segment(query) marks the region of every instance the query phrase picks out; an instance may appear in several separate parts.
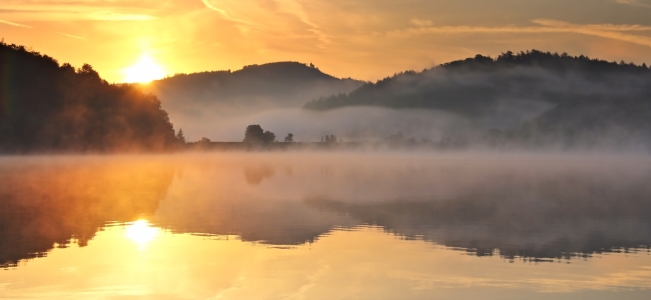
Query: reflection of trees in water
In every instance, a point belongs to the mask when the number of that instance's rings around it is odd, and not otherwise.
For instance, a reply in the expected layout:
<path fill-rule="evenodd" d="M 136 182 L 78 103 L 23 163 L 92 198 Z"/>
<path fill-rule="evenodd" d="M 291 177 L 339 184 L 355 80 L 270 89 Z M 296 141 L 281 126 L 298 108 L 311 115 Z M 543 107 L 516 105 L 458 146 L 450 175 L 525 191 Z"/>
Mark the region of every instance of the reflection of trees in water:
<path fill-rule="evenodd" d="M 16 158 L 2 162 L 0 169 L 0 267 L 15 266 L 20 260 L 44 256 L 56 244 L 64 248 L 73 241 L 84 247 L 108 221 L 131 221 L 144 214 L 152 214 L 157 209 L 159 201 L 165 196 L 174 176 L 174 169 L 170 165 L 131 159 L 116 159 L 96 160 L 88 158 L 63 159 L 46 162 L 45 160 L 25 158 Z"/>
<path fill-rule="evenodd" d="M 247 183 L 251 185 L 258 185 L 265 179 L 272 178 L 275 173 L 274 169 L 269 166 L 263 165 L 261 166 L 248 166 L 244 168 L 244 172 L 245 178 Z"/>
<path fill-rule="evenodd" d="M 491 256 L 497 254 L 508 259 L 520 258 L 533 261 L 548 261 L 552 259 L 570 259 L 574 257 L 589 257 L 595 253 L 636 251 L 640 249 L 648 249 L 651 245 L 651 188 L 646 184 L 651 178 L 640 178 L 631 184 L 614 183 L 606 184 L 593 182 L 583 176 L 568 174 L 562 176 L 547 178 L 531 186 L 522 185 L 516 178 L 510 186 L 491 187 L 491 180 L 487 180 L 486 185 L 460 192 L 458 197 L 445 200 L 394 201 L 390 202 L 357 204 L 320 198 L 306 199 L 306 204 L 317 209 L 335 212 L 349 216 L 365 224 L 381 226 L 387 231 L 411 239 L 423 239 L 481 256 Z"/>

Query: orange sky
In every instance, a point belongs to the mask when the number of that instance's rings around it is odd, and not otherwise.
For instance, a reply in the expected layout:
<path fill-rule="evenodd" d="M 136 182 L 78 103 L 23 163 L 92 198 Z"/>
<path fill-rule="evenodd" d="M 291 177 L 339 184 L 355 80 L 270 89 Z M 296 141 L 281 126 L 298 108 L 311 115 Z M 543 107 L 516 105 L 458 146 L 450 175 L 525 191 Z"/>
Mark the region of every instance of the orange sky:
<path fill-rule="evenodd" d="M 0 4 L 0 35 L 9 43 L 22 44 L 76 66 L 89 62 L 110 82 L 123 82 L 126 78 L 125 69 L 148 57 L 169 75 L 210 70 L 239 69 L 244 65 L 289 60 L 315 64 L 322 70 L 335 76 L 374 80 L 408 69 L 420 69 L 481 53 L 495 56 L 502 52 L 536 49 L 587 55 L 609 60 L 624 60 L 638 63 L 651 62 L 651 0 L 356 0 L 2 0 Z"/>

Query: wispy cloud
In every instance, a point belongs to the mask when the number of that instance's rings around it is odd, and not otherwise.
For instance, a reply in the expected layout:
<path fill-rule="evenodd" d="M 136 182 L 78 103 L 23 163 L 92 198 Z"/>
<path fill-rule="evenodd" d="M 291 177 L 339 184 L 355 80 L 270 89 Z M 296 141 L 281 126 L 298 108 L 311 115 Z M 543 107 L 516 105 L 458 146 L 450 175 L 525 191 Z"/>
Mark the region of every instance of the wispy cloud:
<path fill-rule="evenodd" d="M 495 34 L 502 33 L 527 33 L 531 34 L 552 33 L 573 33 L 594 36 L 627 42 L 645 46 L 651 47 L 651 37 L 643 35 L 633 34 L 629 32 L 642 32 L 651 31 L 651 26 L 634 25 L 602 24 L 575 24 L 556 20 L 542 19 L 536 19 L 531 22 L 539 26 L 507 26 L 495 27 L 473 26 L 422 26 L 423 21 L 419 21 L 416 28 L 412 28 L 389 31 L 386 35 L 394 37 L 405 37 L 426 34 L 452 34 L 475 33 Z"/>
<path fill-rule="evenodd" d="M 575 24 L 567 22 L 555 20 L 545 19 L 536 19 L 531 21 L 533 23 L 548 27 L 560 28 L 579 29 L 603 31 L 618 31 L 622 32 L 629 31 L 651 31 L 651 26 L 620 24 Z"/>
<path fill-rule="evenodd" d="M 254 24 L 256 23 L 250 20 L 232 15 L 224 9 L 220 8 L 220 7 L 209 0 L 202 0 L 202 1 L 206 7 L 219 13 L 224 19 L 235 22 L 251 26 L 260 27 L 259 24 Z"/>
<path fill-rule="evenodd" d="M 22 24 L 12 22 L 4 20 L 0 20 L 0 24 L 3 24 L 17 27 L 32 28 L 32 26 L 30 26 Z"/>
<path fill-rule="evenodd" d="M 433 25 L 432 21 L 429 20 L 413 19 L 409 22 L 412 24 L 419 27 L 424 27 L 431 26 Z"/>
<path fill-rule="evenodd" d="M 86 0 L 72 1 L 11 1 L 8 3 L 0 3 L 0 16 L 9 17 L 14 20 L 45 21 L 58 21 L 63 20 L 67 21 L 78 20 L 119 21 L 131 20 L 132 21 L 144 21 L 157 19 L 155 9 L 129 5 L 135 2 L 117 0 L 113 1 L 90 1 Z"/>
<path fill-rule="evenodd" d="M 289 14 L 295 16 L 305 24 L 314 28 L 318 28 L 319 26 L 313 23 L 310 19 L 304 8 L 301 4 L 294 0 L 276 0 L 276 4 L 278 5 L 278 11 Z"/>
<path fill-rule="evenodd" d="M 222 0 L 218 1 L 214 0 L 201 0 L 206 7 L 216 12 L 225 20 L 235 22 L 237 27 L 244 33 L 248 33 L 252 30 L 273 36 L 296 37 L 302 38 L 307 37 L 313 37 L 317 39 L 317 46 L 321 48 L 330 43 L 328 36 L 319 25 L 312 21 L 308 12 L 303 4 L 296 0 L 273 0 L 269 2 L 261 1 Z"/>
<path fill-rule="evenodd" d="M 601 24 L 582 25 L 559 21 L 551 20 L 534 20 L 533 22 L 549 28 L 557 29 L 561 32 L 565 32 L 581 34 L 594 36 L 616 40 L 632 43 L 645 46 L 651 47 L 651 36 L 634 35 L 627 32 L 651 31 L 651 26 L 629 25 Z"/>
<path fill-rule="evenodd" d="M 58 34 L 72 38 L 79 39 L 85 40 L 83 39 L 86 39 L 78 36 L 73 35 L 60 32 L 57 32 Z"/>
<path fill-rule="evenodd" d="M 625 5 L 629 5 L 641 7 L 651 8 L 651 3 L 646 3 L 639 0 L 616 0 L 616 4 L 617 3 Z"/>

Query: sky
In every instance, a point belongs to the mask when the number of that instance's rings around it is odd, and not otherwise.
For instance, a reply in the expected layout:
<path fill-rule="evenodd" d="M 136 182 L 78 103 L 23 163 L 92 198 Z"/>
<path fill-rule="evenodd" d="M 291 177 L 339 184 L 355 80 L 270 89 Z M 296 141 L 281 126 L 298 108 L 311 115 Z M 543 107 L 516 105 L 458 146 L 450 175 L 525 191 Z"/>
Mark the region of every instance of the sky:
<path fill-rule="evenodd" d="M 450 61 L 480 54 L 496 56 L 509 50 L 516 52 L 531 49 L 589 56 L 609 60 L 651 64 L 651 0 L 335 0 L 0 0 L 0 36 L 5 42 L 23 45 L 78 67 L 88 62 L 109 82 L 127 82 L 133 66 L 145 61 L 147 66 L 155 66 L 158 73 L 169 75 L 216 70 L 236 70 L 248 65 L 279 61 L 295 61 L 313 63 L 323 71 L 335 76 L 374 81 L 404 70 L 420 70 Z"/>

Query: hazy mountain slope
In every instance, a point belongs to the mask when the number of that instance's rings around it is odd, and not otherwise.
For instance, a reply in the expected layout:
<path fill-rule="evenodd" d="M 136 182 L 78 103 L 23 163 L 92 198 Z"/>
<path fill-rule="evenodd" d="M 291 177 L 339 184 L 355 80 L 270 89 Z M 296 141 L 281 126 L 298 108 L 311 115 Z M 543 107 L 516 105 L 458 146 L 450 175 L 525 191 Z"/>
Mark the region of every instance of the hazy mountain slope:
<path fill-rule="evenodd" d="M 172 126 L 165 111 L 161 109 L 160 103 L 154 95 L 145 94 L 133 87 L 125 85 L 112 85 L 101 79 L 98 73 L 88 64 L 77 70 L 68 64 L 61 65 L 53 58 L 26 49 L 22 46 L 10 45 L 3 42 L 0 46 L 0 86 L 0 152 L 32 152 L 71 151 L 76 152 L 139 151 L 166 150 L 177 144 Z"/>
<path fill-rule="evenodd" d="M 515 136 L 511 140 L 518 143 L 523 143 L 533 146 L 541 146 L 555 144 L 567 148 L 597 148 L 605 146 L 612 149 L 625 148 L 651 149 L 651 98 L 631 99 L 623 97 L 605 100 L 578 100 L 561 104 L 537 118 L 525 124 L 515 132 Z"/>
<path fill-rule="evenodd" d="M 296 62 L 277 62 L 260 65 L 252 65 L 236 71 L 220 71 L 178 75 L 153 82 L 142 87 L 148 92 L 152 92 L 160 98 L 164 108 L 168 111 L 172 120 L 183 129 L 190 139 L 196 139 L 205 136 L 216 139 L 234 140 L 231 135 L 223 135 L 215 136 L 212 129 L 223 126 L 225 121 L 232 118 L 247 118 L 261 112 L 277 109 L 302 107 L 306 100 L 313 99 L 332 94 L 349 92 L 362 85 L 363 82 L 350 79 L 339 79 L 324 73 L 315 67 Z"/>
<path fill-rule="evenodd" d="M 240 111 L 258 111 L 263 108 L 292 107 L 299 107 L 303 105 L 306 99 L 312 99 L 335 93 L 348 92 L 360 86 L 362 82 L 350 79 L 339 79 L 324 73 L 314 67 L 295 62 L 278 62 L 261 65 L 246 66 L 242 69 L 234 72 L 226 71 L 207 72 L 190 74 L 182 74 L 153 82 L 143 88 L 158 94 L 165 108 L 169 109 L 171 114 L 189 113 L 207 110 L 225 110 L 229 112 Z"/>

